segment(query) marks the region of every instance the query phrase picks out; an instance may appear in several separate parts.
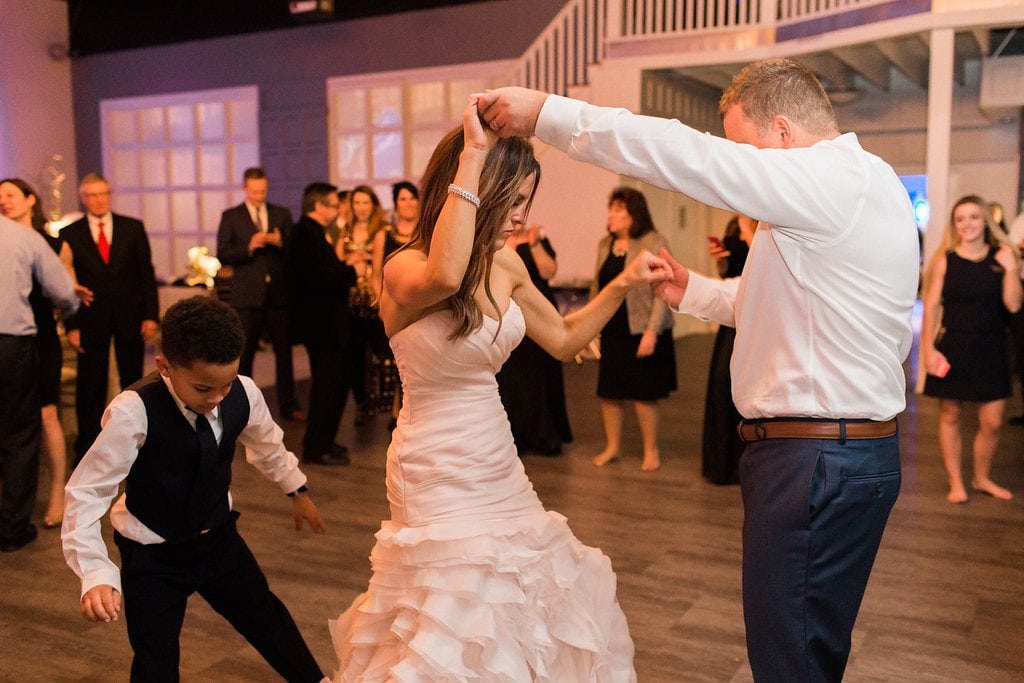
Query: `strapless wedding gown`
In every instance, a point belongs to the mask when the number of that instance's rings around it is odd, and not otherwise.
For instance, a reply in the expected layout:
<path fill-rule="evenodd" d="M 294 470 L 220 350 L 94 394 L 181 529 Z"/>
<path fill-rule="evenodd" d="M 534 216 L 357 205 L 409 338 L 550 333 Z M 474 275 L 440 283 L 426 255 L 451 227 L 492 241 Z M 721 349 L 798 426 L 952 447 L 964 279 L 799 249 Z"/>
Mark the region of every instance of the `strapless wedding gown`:
<path fill-rule="evenodd" d="M 560 683 L 580 681 L 634 682 L 633 647 L 625 618 L 616 598 L 616 579 L 608 559 L 600 550 L 582 545 L 572 534 L 563 516 L 543 509 L 519 460 L 494 375 L 524 335 L 525 325 L 521 310 L 512 300 L 501 322 L 484 316 L 483 326 L 466 337 L 450 342 L 451 315 L 446 310 L 427 315 L 394 335 L 391 342 L 403 384 L 403 405 L 388 453 L 386 484 L 392 519 L 383 523 L 370 556 L 373 572 L 369 587 L 329 628 L 341 666 L 334 681 L 550 681 Z"/>

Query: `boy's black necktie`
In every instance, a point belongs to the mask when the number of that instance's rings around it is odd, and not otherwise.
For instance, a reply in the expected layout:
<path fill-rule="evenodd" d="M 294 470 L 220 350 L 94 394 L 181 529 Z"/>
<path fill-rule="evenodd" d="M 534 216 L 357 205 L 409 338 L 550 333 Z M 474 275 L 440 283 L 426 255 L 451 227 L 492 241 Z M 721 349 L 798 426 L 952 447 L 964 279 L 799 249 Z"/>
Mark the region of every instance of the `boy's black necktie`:
<path fill-rule="evenodd" d="M 199 457 L 199 464 L 195 483 L 192 491 L 188 508 L 189 524 L 195 528 L 202 529 L 208 520 L 212 506 L 213 487 L 216 479 L 216 467 L 218 459 L 218 447 L 212 428 L 204 415 L 196 414 L 196 432 L 198 441 Z"/>

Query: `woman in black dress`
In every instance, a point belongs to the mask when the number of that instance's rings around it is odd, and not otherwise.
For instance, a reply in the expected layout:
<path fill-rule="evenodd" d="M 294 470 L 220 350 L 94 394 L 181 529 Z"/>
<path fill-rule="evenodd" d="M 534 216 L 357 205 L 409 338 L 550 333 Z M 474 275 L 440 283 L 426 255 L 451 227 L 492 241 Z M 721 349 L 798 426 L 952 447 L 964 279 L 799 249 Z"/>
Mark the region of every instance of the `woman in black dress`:
<path fill-rule="evenodd" d="M 940 398 L 939 441 L 951 488 L 946 499 L 952 503 L 964 503 L 968 497 L 961 470 L 962 451 L 960 417 L 963 401 L 978 403 L 979 428 L 973 442 L 974 475 L 971 488 L 1005 500 L 1012 499 L 1012 492 L 990 480 L 991 464 L 998 445 L 1007 397 L 1012 393 L 1007 326 L 1010 314 L 1019 310 L 1022 304 L 1021 261 L 1016 248 L 992 220 L 984 201 L 978 196 L 966 196 L 955 203 L 944 249 L 939 249 L 929 265 L 926 280 L 921 340 L 921 354 L 927 373 L 924 394 Z M 940 306 L 942 310 L 942 327 L 936 325 Z"/>
<path fill-rule="evenodd" d="M 373 287 L 376 299 L 380 298 L 383 278 L 383 263 L 390 255 L 409 242 L 419 218 L 419 192 L 416 186 L 408 181 L 401 181 L 392 185 L 392 194 L 394 210 L 393 223 L 375 234 L 372 255 Z M 377 378 L 376 388 L 378 409 L 390 411 L 389 429 L 395 429 L 401 405 L 401 382 L 388 339 L 381 324 L 375 331 L 376 336 L 371 342 L 376 364 L 376 372 L 370 376 Z"/>
<path fill-rule="evenodd" d="M 654 471 L 660 467 L 660 453 L 657 440 L 658 418 L 657 401 L 665 398 L 677 388 L 671 312 L 666 304 L 649 290 L 641 288 L 632 291 L 601 332 L 598 389 L 607 447 L 592 460 L 596 466 L 604 466 L 619 457 L 624 405 L 627 400 L 634 403 L 643 442 L 642 471 Z M 607 234 L 599 243 L 596 272 L 591 291 L 592 297 L 644 251 L 658 255 L 666 240 L 655 230 L 644 195 L 636 189 L 619 186 L 609 197 Z"/>
<path fill-rule="evenodd" d="M 48 505 L 43 518 L 43 527 L 50 529 L 60 527 L 64 506 L 64 490 L 67 466 L 65 438 L 58 414 L 63 350 L 58 334 L 53 305 L 45 296 L 36 283 L 29 296 L 36 323 L 36 342 L 39 358 L 39 403 L 41 407 L 41 449 L 52 473 Z M 92 300 L 92 292 L 77 284 L 72 264 L 72 254 L 69 246 L 60 238 L 49 235 L 45 229 L 46 222 L 38 196 L 26 182 L 18 178 L 0 179 L 0 210 L 7 217 L 37 231 L 60 257 L 76 285 L 76 291 L 87 306 Z"/>
<path fill-rule="evenodd" d="M 354 188 L 351 195 L 352 222 L 340 235 L 340 259 L 353 263 L 359 280 L 350 293 L 349 306 L 352 313 L 346 368 L 351 384 L 353 397 L 357 404 L 356 425 L 362 425 L 384 408 L 380 402 L 378 392 L 374 390 L 378 382 L 379 358 L 375 355 L 373 343 L 383 337 L 383 326 L 378 315 L 374 292 L 373 249 L 377 235 L 389 227 L 379 199 L 371 186 L 361 185 Z"/>
<path fill-rule="evenodd" d="M 530 453 L 552 456 L 560 454 L 562 445 L 573 440 L 566 409 L 562 363 L 527 337 L 512 352 L 497 375 L 500 396 L 508 417 L 515 443 L 520 455 Z M 505 248 L 514 250 L 523 261 L 531 280 L 544 297 L 557 307 L 553 291 L 548 282 L 557 272 L 556 253 L 539 225 L 532 225 L 528 228 L 518 229 L 512 239 L 506 242 Z"/>
<path fill-rule="evenodd" d="M 738 466 L 745 444 L 738 434 L 737 427 L 741 419 L 732 399 L 730 363 L 735 339 L 735 328 L 721 324 L 715 338 L 710 364 L 704 417 L 702 447 L 702 475 L 713 484 L 725 485 L 738 483 Z M 757 222 L 745 216 L 736 215 L 732 218 L 721 241 L 712 240 L 708 248 L 716 261 L 720 276 L 724 279 L 741 276 Z"/>

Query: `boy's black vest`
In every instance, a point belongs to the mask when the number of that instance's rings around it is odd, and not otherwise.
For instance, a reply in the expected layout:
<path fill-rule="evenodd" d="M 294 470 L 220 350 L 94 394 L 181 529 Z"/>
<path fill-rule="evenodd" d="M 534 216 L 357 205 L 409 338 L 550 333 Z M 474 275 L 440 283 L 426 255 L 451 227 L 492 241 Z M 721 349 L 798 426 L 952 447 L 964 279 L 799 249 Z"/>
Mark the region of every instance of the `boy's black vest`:
<path fill-rule="evenodd" d="M 189 523 L 188 507 L 199 468 L 200 448 L 196 431 L 182 413 L 160 375 L 154 372 L 128 388 L 139 395 L 145 407 L 148 425 L 146 439 L 126 479 L 125 501 L 128 511 L 150 529 L 169 542 L 185 540 L 197 536 L 201 531 L 223 525 L 229 521 L 228 491 L 231 483 L 232 464 L 237 438 L 248 422 L 250 409 L 247 394 L 237 377 L 229 392 L 219 405 L 223 430 L 218 449 L 218 462 L 206 507 L 210 512 L 205 521 L 197 526 Z"/>

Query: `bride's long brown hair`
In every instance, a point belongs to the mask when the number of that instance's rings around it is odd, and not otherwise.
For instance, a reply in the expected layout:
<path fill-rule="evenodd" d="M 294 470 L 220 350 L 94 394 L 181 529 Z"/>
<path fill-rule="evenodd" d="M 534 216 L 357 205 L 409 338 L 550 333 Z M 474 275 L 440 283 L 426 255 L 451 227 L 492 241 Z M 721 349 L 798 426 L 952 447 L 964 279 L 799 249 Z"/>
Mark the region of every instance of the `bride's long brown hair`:
<path fill-rule="evenodd" d="M 477 211 L 475 229 L 469 263 L 459 290 L 446 301 L 456 322 L 449 336 L 451 340 L 466 336 L 482 326 L 482 313 L 472 296 L 482 281 L 487 298 L 498 312 L 498 307 L 490 290 L 489 282 L 494 253 L 494 244 L 506 218 L 516 202 L 520 185 L 532 174 L 534 178 L 524 215 L 529 211 L 540 177 L 540 167 L 534 155 L 532 146 L 526 139 L 509 138 L 498 140 L 487 155 L 481 174 L 479 188 L 480 206 Z M 435 149 L 422 179 L 420 216 L 407 247 L 418 248 L 429 254 L 432 236 L 441 211 L 448 196 L 448 187 L 454 180 L 464 143 L 462 126 L 449 131 Z"/>

